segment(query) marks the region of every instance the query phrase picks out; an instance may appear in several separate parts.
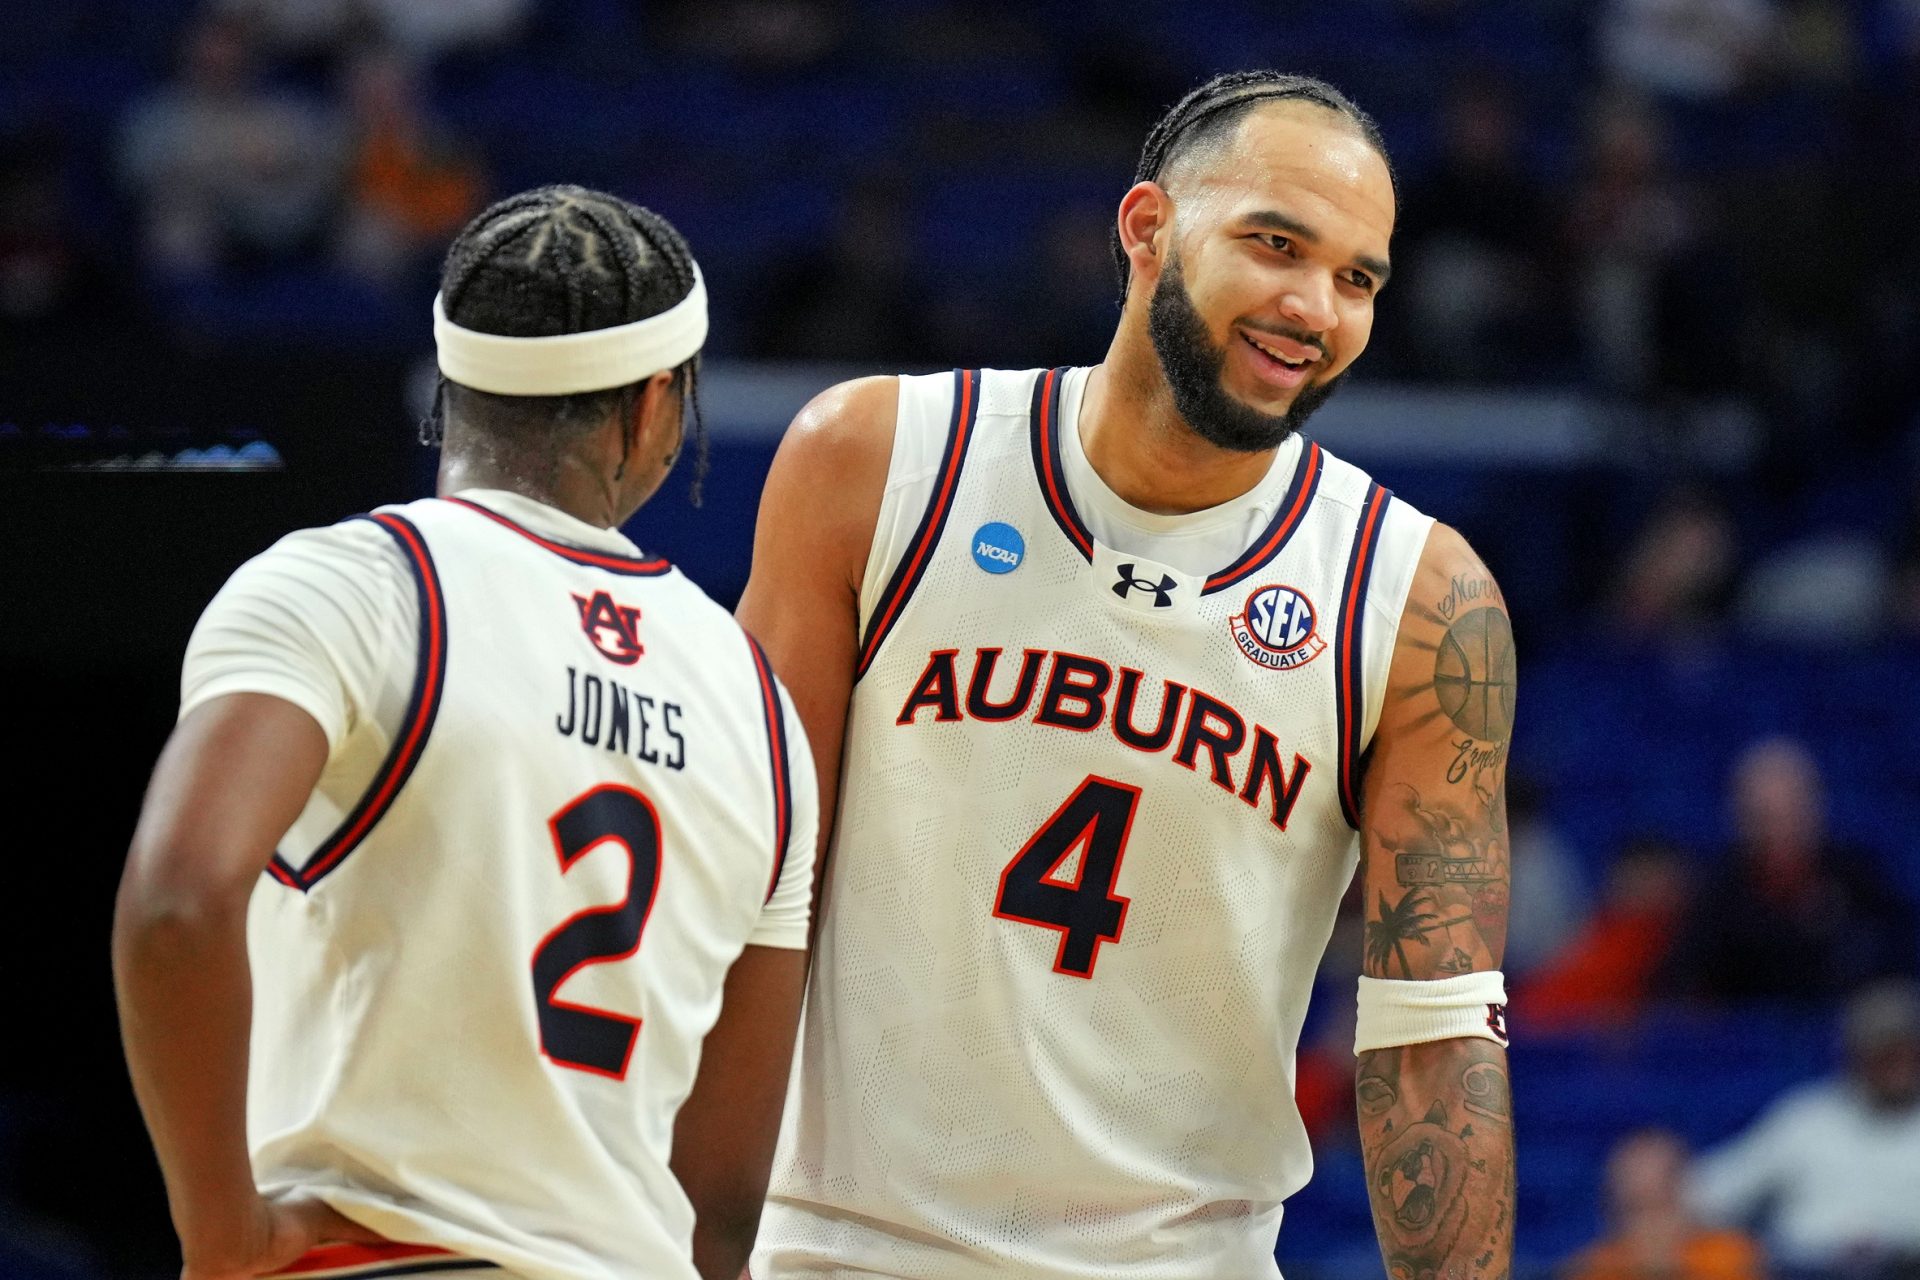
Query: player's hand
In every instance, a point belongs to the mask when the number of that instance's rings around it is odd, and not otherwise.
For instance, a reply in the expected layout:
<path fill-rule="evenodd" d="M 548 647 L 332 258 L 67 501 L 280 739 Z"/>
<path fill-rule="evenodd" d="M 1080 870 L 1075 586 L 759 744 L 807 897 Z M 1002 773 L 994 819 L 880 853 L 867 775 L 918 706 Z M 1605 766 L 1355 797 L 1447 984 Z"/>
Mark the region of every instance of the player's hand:
<path fill-rule="evenodd" d="M 183 1241 L 184 1263 L 180 1280 L 248 1280 L 285 1268 L 313 1248 L 324 1243 L 385 1243 L 385 1238 L 349 1220 L 310 1193 L 296 1191 L 256 1199 L 249 1214 L 244 1216 L 237 1238 L 221 1246 L 197 1249 Z"/>

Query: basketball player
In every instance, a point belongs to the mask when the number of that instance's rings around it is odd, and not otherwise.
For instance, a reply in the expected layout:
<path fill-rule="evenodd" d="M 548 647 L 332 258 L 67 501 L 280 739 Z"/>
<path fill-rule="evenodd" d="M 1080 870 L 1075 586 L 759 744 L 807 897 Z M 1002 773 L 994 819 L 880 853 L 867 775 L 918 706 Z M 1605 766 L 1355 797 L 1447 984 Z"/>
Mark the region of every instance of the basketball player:
<path fill-rule="evenodd" d="M 450 248 L 434 313 L 445 427 L 438 497 L 288 537 L 238 571 L 204 614 L 185 655 L 182 717 L 157 766 L 120 890 L 114 952 L 127 1055 L 167 1184 L 188 1278 L 499 1273 L 542 1280 L 737 1276 L 764 1196 L 803 982 L 817 800 L 806 739 L 760 651 L 731 618 L 664 560 L 643 554 L 617 530 L 659 487 L 680 451 L 708 316 L 702 279 L 677 231 L 652 212 L 582 188 L 545 187 L 480 214 Z"/>
<path fill-rule="evenodd" d="M 1270 1276 L 1283 1201 L 1309 1178 L 1310 1150 L 1292 1095 L 1294 1053 L 1313 976 L 1357 866 L 1368 916 L 1358 1015 L 1359 1122 L 1381 1246 L 1392 1276 L 1501 1276 L 1509 1265 L 1514 1200 L 1501 964 L 1508 876 L 1502 788 L 1515 685 L 1510 631 L 1500 590 L 1465 542 L 1298 432 L 1366 347 L 1396 212 L 1389 166 L 1371 120 L 1325 83 L 1255 72 L 1211 81 L 1156 126 L 1116 220 L 1125 305 L 1108 355 L 1098 367 L 865 379 L 828 390 L 805 409 L 783 443 L 764 493 L 753 570 L 740 613 L 790 684 L 835 815 L 798 1066 L 752 1271 L 756 1280 L 830 1276 L 1223 1279 Z"/>

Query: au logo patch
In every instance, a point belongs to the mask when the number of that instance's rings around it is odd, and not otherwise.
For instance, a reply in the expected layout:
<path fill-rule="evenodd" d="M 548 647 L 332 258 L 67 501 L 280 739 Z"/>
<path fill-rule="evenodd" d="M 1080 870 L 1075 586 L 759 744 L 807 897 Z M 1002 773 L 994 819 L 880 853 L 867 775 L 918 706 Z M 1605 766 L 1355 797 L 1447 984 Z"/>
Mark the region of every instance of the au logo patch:
<path fill-rule="evenodd" d="M 639 637 L 638 627 L 641 614 L 639 608 L 616 604 L 608 592 L 599 590 L 590 597 L 573 594 L 582 628 L 596 649 L 613 663 L 624 666 L 635 664 L 645 651 Z"/>
<path fill-rule="evenodd" d="M 1317 631 L 1317 615 L 1311 602 L 1300 592 L 1286 585 L 1270 584 L 1257 588 L 1248 598 L 1243 612 L 1229 619 L 1229 627 L 1238 648 L 1251 662 L 1271 670 L 1287 670 L 1306 664 L 1328 647 Z"/>

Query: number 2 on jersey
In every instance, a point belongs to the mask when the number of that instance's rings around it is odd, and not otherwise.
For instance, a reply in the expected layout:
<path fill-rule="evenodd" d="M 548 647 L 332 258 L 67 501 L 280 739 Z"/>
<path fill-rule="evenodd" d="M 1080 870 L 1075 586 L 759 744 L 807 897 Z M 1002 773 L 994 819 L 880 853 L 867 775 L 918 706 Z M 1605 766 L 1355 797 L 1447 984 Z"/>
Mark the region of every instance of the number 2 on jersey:
<path fill-rule="evenodd" d="M 652 804 L 636 790 L 607 784 L 577 796 L 548 820 L 563 876 L 590 850 L 607 841 L 617 842 L 626 852 L 628 864 L 626 891 L 620 902 L 582 910 L 557 926 L 536 948 L 532 962 L 532 977 L 542 1052 L 555 1064 L 623 1080 L 642 1020 L 559 1000 L 558 989 L 583 968 L 626 958 L 636 953 L 656 895 L 660 869 L 660 826 Z"/>
<path fill-rule="evenodd" d="M 1061 934 L 1053 971 L 1084 978 L 1092 977 L 1100 943 L 1119 941 L 1130 900 L 1113 893 L 1141 790 L 1091 774 L 1003 869 L 994 912 L 996 917 L 1056 930 Z M 1061 870 L 1077 850 L 1080 858 L 1070 878 L 1062 877 Z"/>

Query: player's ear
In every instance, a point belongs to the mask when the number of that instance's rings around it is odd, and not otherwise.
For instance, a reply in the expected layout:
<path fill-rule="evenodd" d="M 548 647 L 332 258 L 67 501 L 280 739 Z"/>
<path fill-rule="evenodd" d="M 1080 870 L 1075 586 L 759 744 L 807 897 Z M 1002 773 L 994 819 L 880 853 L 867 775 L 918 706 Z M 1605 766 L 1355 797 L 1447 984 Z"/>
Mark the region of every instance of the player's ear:
<path fill-rule="evenodd" d="M 632 417 L 624 426 L 629 433 L 628 446 L 636 452 L 644 452 L 659 443 L 655 438 L 657 433 L 678 431 L 676 421 L 679 411 L 672 370 L 652 374 L 641 385 L 639 394 L 634 397 Z"/>
<path fill-rule="evenodd" d="M 1118 230 L 1121 246 L 1129 261 L 1132 277 L 1150 280 L 1157 278 L 1169 245 L 1173 223 L 1174 207 L 1171 195 L 1156 182 L 1144 181 L 1134 185 L 1123 197 L 1118 213 Z"/>

